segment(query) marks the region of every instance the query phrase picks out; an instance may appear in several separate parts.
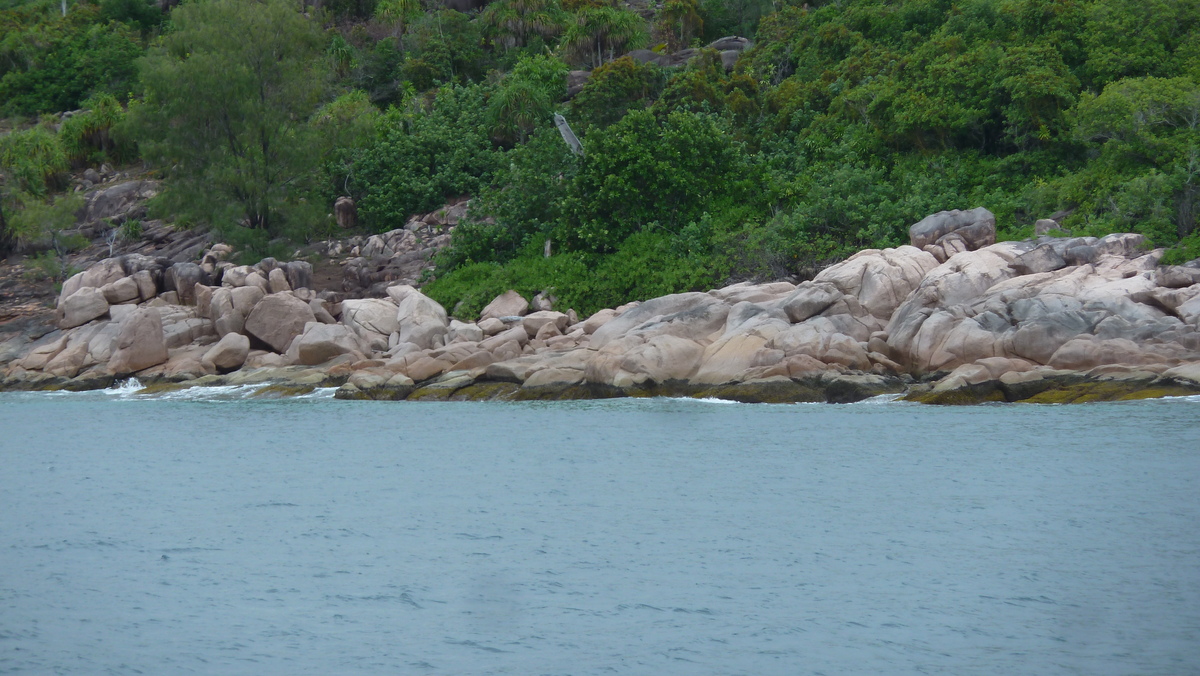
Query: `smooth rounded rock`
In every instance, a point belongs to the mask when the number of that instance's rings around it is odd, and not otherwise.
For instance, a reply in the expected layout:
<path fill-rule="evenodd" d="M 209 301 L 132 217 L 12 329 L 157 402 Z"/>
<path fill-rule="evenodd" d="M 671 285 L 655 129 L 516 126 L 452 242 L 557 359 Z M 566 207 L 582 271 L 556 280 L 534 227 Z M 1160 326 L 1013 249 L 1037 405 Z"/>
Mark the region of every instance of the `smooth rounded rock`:
<path fill-rule="evenodd" d="M 114 374 L 120 375 L 132 373 L 166 362 L 168 358 L 168 350 L 164 335 L 161 315 L 155 308 L 138 308 L 121 322 L 114 350 L 107 365 L 108 370 Z"/>
<path fill-rule="evenodd" d="M 58 324 L 61 329 L 68 329 L 76 327 L 103 316 L 108 313 L 109 305 L 104 294 L 99 288 L 91 287 L 83 287 L 62 301 L 60 308 L 61 317 Z"/>
<path fill-rule="evenodd" d="M 277 353 L 285 352 L 294 338 L 302 333 L 306 324 L 315 321 L 315 316 L 308 304 L 289 294 L 283 293 L 269 295 L 261 300 L 245 320 L 245 331 L 272 348 Z"/>
<path fill-rule="evenodd" d="M 226 372 L 240 368 L 244 363 L 250 351 L 250 341 L 248 337 L 234 333 L 229 333 L 224 336 L 206 352 L 201 359 L 202 364 L 211 364 L 217 371 Z"/>
<path fill-rule="evenodd" d="M 509 290 L 492 301 L 482 310 L 479 319 L 484 320 L 491 318 L 497 319 L 512 316 L 522 316 L 528 313 L 530 307 L 528 301 L 514 290 Z"/>

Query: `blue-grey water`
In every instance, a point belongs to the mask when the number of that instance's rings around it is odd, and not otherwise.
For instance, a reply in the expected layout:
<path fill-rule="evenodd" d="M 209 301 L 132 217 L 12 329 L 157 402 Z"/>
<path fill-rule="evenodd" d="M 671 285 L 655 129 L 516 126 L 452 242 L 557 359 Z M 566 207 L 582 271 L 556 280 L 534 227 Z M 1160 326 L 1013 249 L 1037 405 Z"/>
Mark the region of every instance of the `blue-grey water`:
<path fill-rule="evenodd" d="M 213 389 L 150 399 L 119 393 L 0 395 L 0 672 L 44 674 L 782 674 L 1200 674 L 1200 398 L 1073 406 L 926 407 L 896 403 L 769 406 L 682 400 L 626 400 L 535 404 L 340 402 L 323 392 L 300 400 L 248 401 L 241 392 Z"/>

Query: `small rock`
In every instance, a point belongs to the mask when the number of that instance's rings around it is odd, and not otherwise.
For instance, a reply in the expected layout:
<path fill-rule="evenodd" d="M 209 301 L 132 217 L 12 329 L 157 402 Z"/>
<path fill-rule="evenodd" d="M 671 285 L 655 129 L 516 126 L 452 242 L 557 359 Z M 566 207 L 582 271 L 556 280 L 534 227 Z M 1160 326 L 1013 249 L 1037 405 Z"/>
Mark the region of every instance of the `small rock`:
<path fill-rule="evenodd" d="M 100 289 L 92 287 L 84 287 L 62 301 L 60 311 L 62 315 L 58 326 L 63 329 L 67 329 L 76 327 L 103 316 L 108 312 L 109 306 L 104 294 Z"/>
<path fill-rule="evenodd" d="M 1038 219 L 1034 225 L 1034 233 L 1036 237 L 1040 237 L 1054 231 L 1060 230 L 1060 226 L 1057 221 L 1050 219 Z"/>
<path fill-rule="evenodd" d="M 225 372 L 238 369 L 243 365 L 249 353 L 250 341 L 246 336 L 235 333 L 228 333 L 223 337 L 204 354 L 201 360 L 201 364 L 209 364 L 218 371 Z"/>
<path fill-rule="evenodd" d="M 343 229 L 354 229 L 357 225 L 357 214 L 356 205 L 353 199 L 349 197 L 343 196 L 336 199 L 334 207 L 335 215 L 338 226 Z"/>
<path fill-rule="evenodd" d="M 514 290 L 510 290 L 496 298 L 483 309 L 480 316 L 480 321 L 492 318 L 498 318 L 513 316 L 523 316 L 529 312 L 529 303 L 519 294 Z"/>
<path fill-rule="evenodd" d="M 137 282 L 130 277 L 124 277 L 116 281 L 105 285 L 101 289 L 107 302 L 112 305 L 135 301 L 139 298 L 139 288 Z"/>
<path fill-rule="evenodd" d="M 293 290 L 283 269 L 277 267 L 271 270 L 268 275 L 268 284 L 270 293 L 279 293 Z"/>

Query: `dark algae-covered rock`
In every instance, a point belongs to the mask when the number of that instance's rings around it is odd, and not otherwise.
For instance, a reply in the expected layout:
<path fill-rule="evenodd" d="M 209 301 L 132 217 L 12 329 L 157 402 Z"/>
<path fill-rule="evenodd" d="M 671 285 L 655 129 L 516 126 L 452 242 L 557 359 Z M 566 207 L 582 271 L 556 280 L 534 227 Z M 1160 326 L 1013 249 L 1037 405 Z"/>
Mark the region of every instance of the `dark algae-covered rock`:
<path fill-rule="evenodd" d="M 256 390 L 250 395 L 251 398 L 260 399 L 275 399 L 306 395 L 315 391 L 316 387 L 310 384 L 298 384 L 285 382 L 267 385 Z"/>
<path fill-rule="evenodd" d="M 816 386 L 786 378 L 778 377 L 738 383 L 731 383 L 694 390 L 691 396 L 701 398 L 716 398 L 748 403 L 777 403 L 822 402 L 826 401 L 826 396 L 823 390 Z"/>
<path fill-rule="evenodd" d="M 160 381 L 148 384 L 134 393 L 137 395 L 157 395 L 186 389 L 188 385 L 180 382 Z"/>
<path fill-rule="evenodd" d="M 484 381 L 473 383 L 457 390 L 451 395 L 450 399 L 456 401 L 473 401 L 512 400 L 521 388 L 518 384 L 502 381 Z"/>
<path fill-rule="evenodd" d="M 902 399 L 906 401 L 926 404 L 941 405 L 972 405 L 993 402 L 1006 402 L 1005 394 L 989 383 L 988 384 L 968 386 L 959 389 L 938 391 L 932 390 L 921 390 L 908 393 Z"/>
<path fill-rule="evenodd" d="M 1098 381 L 1081 383 L 1048 389 L 1021 401 L 1025 403 L 1059 404 L 1113 401 L 1128 401 L 1176 396 L 1185 396 L 1200 393 L 1200 388 L 1193 389 L 1169 384 L 1111 381 Z"/>
<path fill-rule="evenodd" d="M 1078 374 L 1068 374 L 1010 385 L 1000 381 L 987 381 L 955 388 L 912 391 L 904 397 L 905 401 L 939 405 L 970 405 L 997 402 L 1011 402 L 1045 404 L 1059 404 L 1116 401 L 1125 401 L 1200 394 L 1200 384 L 1170 379 L 1149 377 L 1117 379 L 1109 378 L 1091 378 Z"/>

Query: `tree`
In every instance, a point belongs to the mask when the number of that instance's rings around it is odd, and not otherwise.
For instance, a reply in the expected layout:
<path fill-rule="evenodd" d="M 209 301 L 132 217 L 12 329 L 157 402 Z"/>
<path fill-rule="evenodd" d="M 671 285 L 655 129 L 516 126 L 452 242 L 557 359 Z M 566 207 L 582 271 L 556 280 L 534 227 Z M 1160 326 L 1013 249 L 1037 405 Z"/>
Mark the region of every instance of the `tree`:
<path fill-rule="evenodd" d="M 101 16 L 101 9 L 93 5 L 75 5 L 67 18 L 41 16 L 23 19 L 16 11 L 4 17 L 0 12 L 0 115 L 29 115 L 75 109 L 91 94 L 104 92 L 125 96 L 136 73 L 135 61 L 143 52 L 138 32 L 121 23 L 104 20 Z"/>
<path fill-rule="evenodd" d="M 1145 234 L 1161 246 L 1188 235 L 1196 228 L 1197 203 L 1200 198 L 1200 87 L 1190 78 L 1165 78 L 1146 77 L 1123 79 L 1107 85 L 1099 96 L 1085 93 L 1072 113 L 1076 138 L 1098 149 L 1097 155 L 1065 191 L 1069 200 L 1084 207 L 1081 212 L 1092 212 L 1098 221 L 1111 223 L 1111 228 L 1132 229 Z"/>
<path fill-rule="evenodd" d="M 594 70 L 583 89 L 572 101 L 572 108 L 576 118 L 586 125 L 607 126 L 618 121 L 629 111 L 648 107 L 661 92 L 666 79 L 664 69 L 652 63 L 644 64 L 628 56 L 623 56 Z"/>
<path fill-rule="evenodd" d="M 202 0 L 178 6 L 171 15 L 173 31 L 164 36 L 162 46 L 140 62 L 146 102 L 136 108 L 143 155 L 168 171 L 170 204 L 221 227 L 240 219 L 244 225 L 277 236 L 288 225 L 286 215 L 300 207 L 319 160 L 310 151 L 308 119 L 322 98 L 327 71 L 320 28 L 299 14 L 287 0 Z"/>
<path fill-rule="evenodd" d="M 548 41 L 562 32 L 568 15 L 563 10 L 559 0 L 499 0 L 488 5 L 480 15 L 480 20 L 495 37 L 495 42 L 506 49 L 525 46 L 536 36 Z"/>
<path fill-rule="evenodd" d="M 716 210 L 730 204 L 751 204 L 762 184 L 756 181 L 747 157 L 715 116 L 675 110 L 660 120 L 650 109 L 629 112 L 621 121 L 605 129 L 595 130 L 587 137 L 587 155 L 581 162 L 564 207 L 568 216 L 554 237 L 574 250 L 610 252 L 631 235 L 652 224 L 666 234 L 676 233 L 693 221 L 699 220 L 704 212 Z"/>
<path fill-rule="evenodd" d="M 702 32 L 704 22 L 700 15 L 697 0 L 668 0 L 664 4 L 657 17 L 656 28 L 657 33 L 665 39 L 669 48 L 674 51 L 688 47 L 692 38 Z"/>
<path fill-rule="evenodd" d="M 499 83 L 490 98 L 488 112 L 489 124 L 495 138 L 503 143 L 525 143 L 536 127 L 547 125 L 554 111 L 554 106 L 566 89 L 567 66 L 556 58 L 538 55 L 534 57 L 524 57 L 517 63 L 512 72 Z"/>
<path fill-rule="evenodd" d="M 382 0 L 375 8 L 375 18 L 381 22 L 392 26 L 392 36 L 398 38 L 404 33 L 405 28 L 411 20 L 420 14 L 421 8 L 419 0 Z"/>
<path fill-rule="evenodd" d="M 577 12 L 575 20 L 568 28 L 563 38 L 562 47 L 568 59 L 576 63 L 588 65 L 594 68 L 614 59 L 623 51 L 642 47 L 647 39 L 645 22 L 639 15 L 631 11 L 608 7 L 586 7 Z"/>

